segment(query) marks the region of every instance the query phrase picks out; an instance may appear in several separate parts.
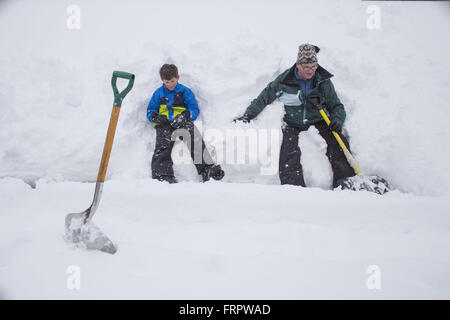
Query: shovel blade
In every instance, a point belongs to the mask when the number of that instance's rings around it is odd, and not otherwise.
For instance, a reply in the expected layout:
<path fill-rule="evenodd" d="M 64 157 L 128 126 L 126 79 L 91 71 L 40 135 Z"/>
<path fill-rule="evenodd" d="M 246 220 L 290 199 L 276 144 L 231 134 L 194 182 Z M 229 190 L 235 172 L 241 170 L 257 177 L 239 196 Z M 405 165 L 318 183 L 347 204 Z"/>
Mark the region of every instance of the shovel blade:
<path fill-rule="evenodd" d="M 100 228 L 90 221 L 86 222 L 90 212 L 90 208 L 81 213 L 73 213 L 66 215 L 65 224 L 65 241 L 75 243 L 79 247 L 91 250 L 98 250 L 112 254 L 113 254 L 117 251 L 117 247 L 113 243 L 100 229 Z"/>
<path fill-rule="evenodd" d="M 359 191 L 363 190 L 373 192 L 381 195 L 386 193 L 392 190 L 392 189 L 388 182 L 383 178 L 376 175 L 367 176 L 359 175 L 354 176 L 346 178 L 339 181 L 339 185 L 338 188 L 356 191 Z"/>

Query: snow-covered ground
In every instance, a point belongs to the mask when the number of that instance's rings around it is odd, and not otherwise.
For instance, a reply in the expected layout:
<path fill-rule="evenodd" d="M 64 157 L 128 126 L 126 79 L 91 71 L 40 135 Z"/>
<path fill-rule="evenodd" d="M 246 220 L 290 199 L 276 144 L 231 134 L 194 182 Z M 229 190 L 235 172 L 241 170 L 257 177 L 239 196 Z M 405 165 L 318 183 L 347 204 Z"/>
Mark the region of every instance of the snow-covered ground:
<path fill-rule="evenodd" d="M 88 207 L 93 192 L 91 184 L 71 182 L 40 182 L 34 190 L 19 180 L 5 179 L 0 182 L 1 200 L 7 206 L 2 213 L 0 260 L 0 274 L 3 298 L 71 298 L 226 299 L 262 299 L 359 298 L 363 299 L 396 298 L 448 298 L 450 294 L 450 250 L 450 219 L 448 212 L 449 198 L 420 197 L 394 192 L 382 197 L 371 193 L 335 192 L 312 188 L 299 191 L 297 187 L 287 186 L 213 182 L 206 184 L 183 182 L 177 185 L 161 184 L 151 180 L 114 180 L 107 183 L 101 205 L 93 220 L 119 246 L 116 255 L 77 249 L 63 241 L 62 229 L 65 213 L 81 211 Z M 80 267 L 80 290 L 69 290 L 66 283 L 71 280 L 72 265 Z M 370 266 L 379 268 L 381 289 L 368 289 L 367 282 L 372 275 Z"/>
<path fill-rule="evenodd" d="M 0 1 L 0 219 L 0 298 L 161 298 L 297 299 L 302 298 L 450 298 L 450 159 L 449 58 L 450 3 L 431 2 L 293 1 L 136 1 L 122 2 L 94 1 L 16 1 Z M 279 101 L 268 107 L 250 126 L 231 122 L 276 74 L 294 64 L 298 45 L 306 41 L 320 46 L 319 63 L 336 76 L 332 80 L 347 110 L 346 126 L 356 159 L 364 172 L 384 176 L 398 190 L 383 196 L 365 192 L 330 191 L 331 170 L 325 155 L 325 145 L 314 128 L 300 135 L 307 189 L 279 185 L 276 171 L 259 169 L 277 167 L 282 109 Z M 180 82 L 191 87 L 199 100 L 201 113 L 198 123 L 227 174 L 223 182 L 199 183 L 192 164 L 176 164 L 175 169 L 181 183 L 172 185 L 158 183 L 149 179 L 155 134 L 144 113 L 152 91 L 160 84 L 158 69 L 165 61 L 179 65 L 181 76 Z M 66 213 L 83 211 L 90 205 L 112 103 L 110 80 L 113 69 L 136 73 L 136 85 L 124 100 L 103 195 L 95 221 L 120 247 L 115 255 L 81 250 L 63 241 L 63 224 Z M 240 128 L 257 134 L 258 144 L 273 133 L 272 143 L 259 145 L 257 163 L 237 163 L 220 156 L 220 151 L 238 153 L 238 148 L 222 137 Z M 81 289 L 69 290 L 67 267 L 74 265 L 81 269 Z M 81 29 L 69 29 L 66 22 L 72 17 L 71 4 L 80 9 Z M 380 10 L 380 29 L 369 29 L 366 22 L 373 14 L 371 4 Z M 374 277 L 373 270 L 379 270 L 381 289 L 369 289 L 366 282 Z M 177 144 L 176 154 L 184 150 L 182 144 Z"/>

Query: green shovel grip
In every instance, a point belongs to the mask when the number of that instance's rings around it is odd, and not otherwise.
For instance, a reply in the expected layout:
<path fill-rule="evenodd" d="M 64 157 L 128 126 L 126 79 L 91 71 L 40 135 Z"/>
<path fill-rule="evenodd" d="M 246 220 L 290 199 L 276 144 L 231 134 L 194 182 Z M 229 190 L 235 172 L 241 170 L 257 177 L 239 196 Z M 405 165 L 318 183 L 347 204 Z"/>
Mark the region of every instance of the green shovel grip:
<path fill-rule="evenodd" d="M 114 106 L 118 106 L 120 107 L 122 103 L 122 101 L 128 93 L 132 88 L 134 83 L 135 75 L 133 74 L 121 71 L 114 71 L 113 73 L 111 82 L 113 90 L 114 96 Z M 130 80 L 129 81 L 127 87 L 119 93 L 116 83 L 117 83 L 117 78 L 121 78 Z"/>

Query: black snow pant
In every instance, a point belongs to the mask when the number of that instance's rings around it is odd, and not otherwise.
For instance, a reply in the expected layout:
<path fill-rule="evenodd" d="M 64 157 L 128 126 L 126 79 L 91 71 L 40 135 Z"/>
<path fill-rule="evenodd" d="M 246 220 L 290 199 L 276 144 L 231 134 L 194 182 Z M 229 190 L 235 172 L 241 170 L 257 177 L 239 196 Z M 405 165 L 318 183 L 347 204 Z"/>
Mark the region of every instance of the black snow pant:
<path fill-rule="evenodd" d="M 169 125 L 164 126 L 156 125 L 156 139 L 155 148 L 151 164 L 153 179 L 164 180 L 174 178 L 173 162 L 171 155 L 175 140 L 178 137 L 185 143 L 189 150 L 190 154 L 199 175 L 214 164 L 200 133 L 192 121 L 187 121 L 184 127 L 176 130 Z"/>
<path fill-rule="evenodd" d="M 298 143 L 299 139 L 300 128 L 287 125 L 282 128 L 283 134 L 283 138 L 280 152 L 279 165 L 279 173 L 281 184 L 288 184 L 306 187 L 301 163 L 301 151 Z M 325 121 L 322 121 L 315 124 L 315 126 L 327 144 L 327 149 L 326 153 L 331 165 L 333 173 L 333 189 L 339 185 L 338 180 L 348 177 L 354 176 L 355 172 L 348 162 L 343 151 L 339 145 Z M 344 135 L 340 134 L 340 136 L 347 148 L 350 150 L 348 140 Z"/>

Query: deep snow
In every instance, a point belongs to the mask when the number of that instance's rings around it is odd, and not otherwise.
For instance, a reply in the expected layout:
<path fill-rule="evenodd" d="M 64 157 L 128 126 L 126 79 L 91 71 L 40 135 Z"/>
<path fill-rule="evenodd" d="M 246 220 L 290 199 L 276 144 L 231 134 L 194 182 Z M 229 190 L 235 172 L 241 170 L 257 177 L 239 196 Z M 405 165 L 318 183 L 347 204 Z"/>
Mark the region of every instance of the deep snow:
<path fill-rule="evenodd" d="M 315 188 L 300 190 L 291 186 L 212 182 L 207 184 L 184 182 L 177 185 L 161 184 L 149 179 L 115 180 L 106 183 L 104 197 L 93 221 L 119 246 L 115 255 L 78 249 L 64 242 L 62 233 L 65 213 L 83 211 L 92 200 L 93 184 L 70 182 L 39 182 L 35 190 L 18 180 L 4 179 L 0 181 L 1 201 L 9 210 L 2 212 L 0 259 L 1 290 L 4 298 L 47 299 L 55 298 L 70 299 L 295 299 L 343 299 L 448 298 L 450 294 L 448 271 L 450 266 L 449 198 L 421 197 L 395 192 L 382 196 L 366 192 L 326 191 Z M 374 264 L 381 269 L 381 290 L 369 290 L 366 285 L 370 276 L 366 269 Z M 81 269 L 80 290 L 69 290 L 66 284 L 72 274 L 66 271 L 73 264 Z M 194 202 L 193 197 L 203 201 Z M 176 194 L 179 200 L 173 201 Z"/>
<path fill-rule="evenodd" d="M 0 142 L 1 233 L 0 238 L 0 298 L 426 298 L 450 298 L 449 257 L 450 128 L 448 59 L 450 47 L 445 40 L 450 29 L 450 3 L 334 1 L 172 1 L 168 3 L 152 1 L 111 2 L 103 1 L 0 1 Z M 279 185 L 277 173 L 261 174 L 264 153 L 272 156 L 267 163 L 276 169 L 283 109 L 278 101 L 271 105 L 251 125 L 233 124 L 230 120 L 241 113 L 266 84 L 295 61 L 297 46 L 305 41 L 320 46 L 319 63 L 336 76 L 332 80 L 347 111 L 346 126 L 356 160 L 364 172 L 384 176 L 399 190 L 383 197 L 366 193 L 330 191 L 331 170 L 325 155 L 325 144 L 313 129 L 301 134 L 300 144 L 308 190 Z M 223 162 L 226 173 L 224 182 L 199 183 L 192 164 L 176 164 L 175 171 L 182 182 L 178 185 L 159 184 L 149 179 L 155 134 L 144 113 L 152 91 L 160 84 L 158 69 L 165 61 L 178 64 L 181 74 L 180 82 L 191 87 L 199 100 L 201 112 L 199 120 L 211 149 L 237 153 L 236 147 L 212 137 L 237 129 L 254 130 L 258 135 L 275 134 L 271 144 L 259 148 L 258 164 Z M 103 197 L 94 221 L 120 246 L 117 255 L 81 251 L 62 241 L 64 215 L 88 208 L 93 195 L 95 180 L 113 100 L 110 79 L 113 69 L 136 73 L 136 84 L 123 103 Z M 82 272 L 82 290 L 67 290 L 67 266 L 80 265 Z M 366 268 L 378 264 L 382 273 L 382 290 L 368 290 Z M 76 4 L 81 10 L 81 30 L 68 30 L 66 7 Z M 369 30 L 366 25 L 369 4 L 381 8 L 381 30 Z M 179 143 L 175 153 L 183 150 Z"/>

